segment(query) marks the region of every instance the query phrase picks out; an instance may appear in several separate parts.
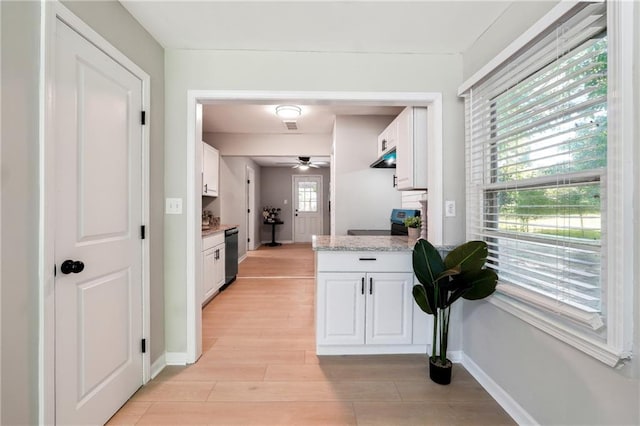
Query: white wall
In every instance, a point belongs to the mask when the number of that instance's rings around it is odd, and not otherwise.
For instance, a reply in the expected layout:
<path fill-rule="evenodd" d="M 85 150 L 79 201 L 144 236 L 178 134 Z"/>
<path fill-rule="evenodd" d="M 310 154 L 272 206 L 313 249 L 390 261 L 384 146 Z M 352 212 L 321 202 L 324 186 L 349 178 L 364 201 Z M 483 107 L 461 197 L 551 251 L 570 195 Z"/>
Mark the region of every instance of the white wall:
<path fill-rule="evenodd" d="M 637 355 L 640 349 L 638 327 L 640 323 L 640 310 L 639 291 L 633 300 L 635 332 L 634 359 L 620 368 L 611 368 L 485 301 L 477 302 L 464 302 L 463 350 L 485 373 L 501 387 L 540 424 L 611 425 L 628 425 L 640 423 L 639 403 L 640 399 L 640 386 Z M 540 13 L 532 13 L 532 6 L 541 12 L 546 8 L 551 8 L 554 4 L 534 5 L 526 4 L 513 4 L 509 9 L 464 56 L 465 74 L 470 75 L 518 35 L 514 29 L 525 31 Z M 635 26 L 636 34 L 634 40 L 640 40 L 640 8 L 636 7 Z M 640 105 L 640 73 L 636 73 L 636 105 Z M 636 181 L 640 183 L 638 167 L 640 160 L 636 151 L 635 166 Z M 636 44 L 635 65 L 637 70 L 640 65 L 640 50 Z M 636 284 L 640 275 L 637 259 L 627 259 L 635 264 Z M 640 246 L 636 214 L 636 247 Z M 640 137 L 640 128 L 636 125 L 636 142 Z M 636 198 L 635 203 L 636 213 L 640 207 Z"/>
<path fill-rule="evenodd" d="M 449 54 L 362 54 L 340 53 L 167 50 L 165 55 L 166 73 L 165 193 L 167 197 L 187 198 L 186 175 L 187 155 L 186 151 L 187 129 L 186 116 L 187 90 L 316 91 L 442 92 L 445 148 L 444 169 L 444 198 L 457 200 L 462 212 L 463 188 L 460 184 L 464 176 L 463 162 L 464 134 L 462 101 L 455 95 L 462 78 L 461 55 Z M 187 225 L 185 215 L 165 216 L 165 262 L 166 298 L 171 299 L 171 306 L 165 313 L 167 320 L 167 350 L 173 352 L 185 352 L 186 302 L 184 291 L 186 275 L 186 239 Z M 445 244 L 463 241 L 464 215 L 445 220 Z"/>
<path fill-rule="evenodd" d="M 334 192 L 335 235 L 346 235 L 349 229 L 389 229 L 390 212 L 394 208 L 399 208 L 401 204 L 401 193 L 393 187 L 393 177 L 396 169 L 381 169 L 368 167 L 377 159 L 377 137 L 395 117 L 391 116 L 337 116 L 335 124 L 334 166 L 335 172 L 335 180 L 332 185 Z"/>
<path fill-rule="evenodd" d="M 327 156 L 330 154 L 331 142 L 331 135 L 315 134 L 310 135 L 294 134 L 241 134 L 219 133 L 204 133 L 202 139 L 215 145 L 222 155 L 231 156 L 297 156 L 301 155 L 316 156 Z"/>
<path fill-rule="evenodd" d="M 262 218 L 261 213 L 261 205 L 259 189 L 261 184 L 261 168 L 253 161 L 246 157 L 234 157 L 222 156 L 220 162 L 220 185 L 219 192 L 220 214 L 221 222 L 225 224 L 233 224 L 238 225 L 239 232 L 238 239 L 238 254 L 239 258 L 246 254 L 247 229 L 246 221 L 247 209 L 251 206 L 247 206 L 246 191 L 246 167 L 248 166 L 254 169 L 255 175 L 256 195 L 252 209 L 257 212 L 255 228 L 257 239 L 260 235 L 261 223 L 257 221 Z"/>

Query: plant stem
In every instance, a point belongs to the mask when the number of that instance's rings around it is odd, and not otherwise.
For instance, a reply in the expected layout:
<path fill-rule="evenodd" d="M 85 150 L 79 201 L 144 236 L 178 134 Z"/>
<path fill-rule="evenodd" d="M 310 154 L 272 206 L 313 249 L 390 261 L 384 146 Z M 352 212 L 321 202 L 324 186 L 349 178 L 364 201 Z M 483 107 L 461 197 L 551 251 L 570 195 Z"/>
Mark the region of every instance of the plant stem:
<path fill-rule="evenodd" d="M 432 354 L 432 358 L 436 358 L 436 342 L 438 330 L 438 320 L 439 310 L 437 305 L 438 303 L 438 289 L 437 286 L 434 290 L 436 305 L 433 317 L 433 331 Z"/>

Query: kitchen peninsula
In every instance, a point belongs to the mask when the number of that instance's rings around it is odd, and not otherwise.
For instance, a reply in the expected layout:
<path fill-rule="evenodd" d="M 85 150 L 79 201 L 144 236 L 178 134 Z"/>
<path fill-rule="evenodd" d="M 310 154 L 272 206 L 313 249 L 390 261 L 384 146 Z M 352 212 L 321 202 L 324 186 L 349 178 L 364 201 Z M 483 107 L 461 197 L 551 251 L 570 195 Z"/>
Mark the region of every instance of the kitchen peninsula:
<path fill-rule="evenodd" d="M 420 310 L 413 301 L 412 292 L 414 277 L 412 265 L 412 252 L 414 243 L 405 236 L 314 236 L 312 242 L 316 260 L 316 351 L 318 355 L 427 353 L 427 344 L 431 338 L 431 318 Z"/>

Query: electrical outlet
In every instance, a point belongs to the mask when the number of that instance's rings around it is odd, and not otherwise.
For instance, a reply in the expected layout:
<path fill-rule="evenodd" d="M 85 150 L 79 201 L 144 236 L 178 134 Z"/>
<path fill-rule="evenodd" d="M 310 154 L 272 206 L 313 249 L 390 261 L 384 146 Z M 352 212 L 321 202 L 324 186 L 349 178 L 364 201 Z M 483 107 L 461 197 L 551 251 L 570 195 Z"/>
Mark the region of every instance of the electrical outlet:
<path fill-rule="evenodd" d="M 456 215 L 456 208 L 455 201 L 451 200 L 447 200 L 446 202 L 445 200 L 445 217 L 455 217 Z"/>
<path fill-rule="evenodd" d="M 165 213 L 168 214 L 182 214 L 182 199 L 180 198 L 166 198 Z"/>
<path fill-rule="evenodd" d="M 287 205 L 288 204 L 288 200 L 286 198 L 284 201 L 284 205 Z"/>

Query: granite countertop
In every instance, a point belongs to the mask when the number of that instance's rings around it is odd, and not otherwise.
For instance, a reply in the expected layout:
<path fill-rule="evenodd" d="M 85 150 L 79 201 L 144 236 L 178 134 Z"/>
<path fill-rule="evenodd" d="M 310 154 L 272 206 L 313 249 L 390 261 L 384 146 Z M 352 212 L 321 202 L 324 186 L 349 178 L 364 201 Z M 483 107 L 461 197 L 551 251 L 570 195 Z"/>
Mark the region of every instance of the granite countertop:
<path fill-rule="evenodd" d="M 222 224 L 215 228 L 205 229 L 202 230 L 202 238 L 213 235 L 220 232 L 226 231 L 226 230 L 238 227 L 238 225 L 230 225 Z"/>
<path fill-rule="evenodd" d="M 408 236 L 354 236 L 350 235 L 344 236 L 322 236 L 318 235 L 313 237 L 312 242 L 312 246 L 315 251 L 412 251 L 416 241 L 409 241 Z"/>

